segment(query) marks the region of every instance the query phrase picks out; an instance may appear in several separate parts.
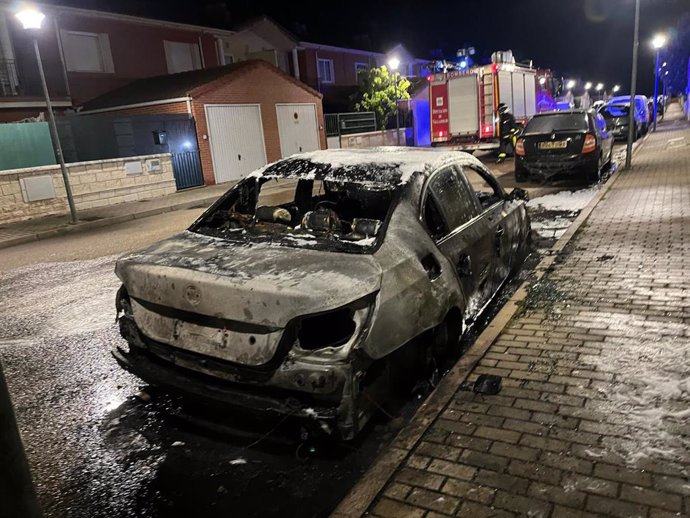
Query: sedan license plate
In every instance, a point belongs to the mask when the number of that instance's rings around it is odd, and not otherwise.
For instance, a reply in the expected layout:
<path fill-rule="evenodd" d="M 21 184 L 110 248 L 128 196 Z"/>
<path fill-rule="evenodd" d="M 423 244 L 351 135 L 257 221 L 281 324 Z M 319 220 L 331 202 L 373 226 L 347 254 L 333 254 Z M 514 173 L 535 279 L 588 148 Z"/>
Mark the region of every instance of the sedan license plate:
<path fill-rule="evenodd" d="M 563 140 L 565 141 L 550 141 L 540 142 L 538 146 L 540 150 L 541 149 L 563 149 L 567 147 L 567 141 Z"/>

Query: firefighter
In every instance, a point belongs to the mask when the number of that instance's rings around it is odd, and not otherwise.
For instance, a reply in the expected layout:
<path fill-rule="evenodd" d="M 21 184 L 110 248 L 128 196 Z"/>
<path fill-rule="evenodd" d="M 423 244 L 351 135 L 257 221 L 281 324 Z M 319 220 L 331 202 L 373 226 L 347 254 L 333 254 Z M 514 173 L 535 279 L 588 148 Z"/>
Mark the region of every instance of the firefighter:
<path fill-rule="evenodd" d="M 497 163 L 503 162 L 508 155 L 513 153 L 515 140 L 516 136 L 519 131 L 519 128 L 513 115 L 504 103 L 499 103 L 497 110 L 499 116 L 500 134 L 500 142 L 499 153 Z"/>

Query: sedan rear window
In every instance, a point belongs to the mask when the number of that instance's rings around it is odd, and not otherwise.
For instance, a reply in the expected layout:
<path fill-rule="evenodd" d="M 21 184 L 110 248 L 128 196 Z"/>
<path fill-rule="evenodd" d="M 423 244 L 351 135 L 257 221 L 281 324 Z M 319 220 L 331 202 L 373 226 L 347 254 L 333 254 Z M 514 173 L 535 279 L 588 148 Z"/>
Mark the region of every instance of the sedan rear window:
<path fill-rule="evenodd" d="M 401 186 L 394 184 L 369 185 L 365 183 L 334 180 L 317 180 L 308 174 L 294 178 L 286 178 L 266 176 L 249 178 L 239 184 L 203 215 L 190 229 L 194 232 L 246 243 L 269 242 L 291 247 L 361 253 L 370 253 L 383 237 L 385 222 Z"/>
<path fill-rule="evenodd" d="M 629 105 L 610 105 L 603 108 L 600 113 L 607 119 L 622 117 L 628 117 L 630 110 Z"/>
<path fill-rule="evenodd" d="M 539 134 L 556 132 L 561 131 L 571 131 L 588 130 L 589 126 L 586 113 L 555 113 L 554 114 L 535 116 L 527 125 L 524 134 Z"/>

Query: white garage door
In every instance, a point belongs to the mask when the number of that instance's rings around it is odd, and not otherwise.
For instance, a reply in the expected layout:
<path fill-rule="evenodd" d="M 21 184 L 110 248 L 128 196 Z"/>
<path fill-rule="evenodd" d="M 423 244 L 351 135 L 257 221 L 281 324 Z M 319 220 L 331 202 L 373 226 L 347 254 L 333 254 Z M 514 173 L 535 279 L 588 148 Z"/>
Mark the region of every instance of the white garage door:
<path fill-rule="evenodd" d="M 286 157 L 298 153 L 312 151 L 320 149 L 318 128 L 316 112 L 316 106 L 313 104 L 276 104 L 277 115 L 281 150 L 281 156 Z"/>
<path fill-rule="evenodd" d="M 215 178 L 217 183 L 241 179 L 267 163 L 263 130 L 259 105 L 205 105 L 206 116 Z"/>

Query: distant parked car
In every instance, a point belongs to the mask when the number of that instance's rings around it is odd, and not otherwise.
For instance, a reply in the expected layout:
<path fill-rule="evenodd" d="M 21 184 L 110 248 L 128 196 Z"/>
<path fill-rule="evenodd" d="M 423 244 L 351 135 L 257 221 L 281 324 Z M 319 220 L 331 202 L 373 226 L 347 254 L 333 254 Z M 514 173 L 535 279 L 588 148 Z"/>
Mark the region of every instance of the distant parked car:
<path fill-rule="evenodd" d="M 613 138 L 607 129 L 605 119 L 594 110 L 577 109 L 566 111 L 537 114 L 531 119 L 517 141 L 515 155 L 515 179 L 519 182 L 525 181 L 530 175 L 546 179 L 562 176 L 576 177 L 589 181 L 598 181 L 603 170 L 610 165 L 612 158 Z"/>
<path fill-rule="evenodd" d="M 642 95 L 635 95 L 635 118 L 640 121 L 641 127 L 641 131 L 640 135 L 646 134 L 652 121 L 652 110 L 649 109 L 647 97 Z M 618 106 L 630 105 L 630 95 L 625 96 L 618 96 L 610 98 L 607 103 L 607 106 L 615 105 Z"/>
<path fill-rule="evenodd" d="M 630 109 L 629 104 L 611 104 L 603 107 L 599 112 L 606 121 L 608 130 L 615 139 L 627 139 L 628 135 Z M 643 121 L 639 116 L 634 118 L 635 124 L 633 138 L 635 141 L 643 132 Z"/>
<path fill-rule="evenodd" d="M 351 440 L 392 392 L 411 380 L 408 369 L 433 364 L 433 357 L 458 347 L 461 334 L 522 262 L 529 250 L 530 224 L 525 205 L 528 193 L 518 188 L 507 194 L 492 174 L 475 158 L 463 152 L 400 148 L 327 150 L 295 155 L 268 166 L 238 183 L 215 203 L 187 231 L 117 260 L 116 273 L 123 283 L 116 301 L 121 334 L 129 342 L 117 344 L 113 353 L 120 365 L 149 383 L 262 414 L 300 417 L 311 426 Z"/>

